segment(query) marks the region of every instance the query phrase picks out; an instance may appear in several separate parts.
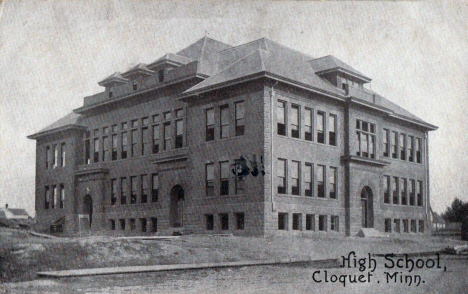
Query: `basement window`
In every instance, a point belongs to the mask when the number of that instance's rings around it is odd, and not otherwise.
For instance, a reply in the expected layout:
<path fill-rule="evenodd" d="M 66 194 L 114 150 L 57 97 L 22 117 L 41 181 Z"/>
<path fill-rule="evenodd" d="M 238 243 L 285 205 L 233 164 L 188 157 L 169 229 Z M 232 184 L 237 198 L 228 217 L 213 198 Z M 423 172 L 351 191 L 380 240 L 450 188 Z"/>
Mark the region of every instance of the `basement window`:
<path fill-rule="evenodd" d="M 120 227 L 122 231 L 125 231 L 126 225 L 125 219 L 119 219 Z"/>
<path fill-rule="evenodd" d="M 298 213 L 294 213 L 293 216 L 293 230 L 302 230 L 302 214 Z"/>
<path fill-rule="evenodd" d="M 111 230 L 115 230 L 116 229 L 116 225 L 115 220 L 111 219 L 110 222 L 110 228 Z"/>
<path fill-rule="evenodd" d="M 157 229 L 157 218 L 151 218 L 151 232 L 155 232 L 159 231 Z"/>
<path fill-rule="evenodd" d="M 210 230 L 210 231 L 214 229 L 214 216 L 212 214 L 208 214 L 206 215 L 205 216 L 206 226 L 206 230 Z"/>
<path fill-rule="evenodd" d="M 385 232 L 391 233 L 392 231 L 392 222 L 390 218 L 386 218 L 388 219 L 385 219 Z"/>
<path fill-rule="evenodd" d="M 315 229 L 315 215 L 313 214 L 307 214 L 306 217 L 306 230 L 314 231 Z"/>
<path fill-rule="evenodd" d="M 130 230 L 133 231 L 136 229 L 136 220 L 134 219 L 130 219 Z"/>
<path fill-rule="evenodd" d="M 319 231 L 327 231 L 327 216 L 325 215 L 319 215 Z"/>
<path fill-rule="evenodd" d="M 241 213 L 237 213 L 235 214 L 236 222 L 236 229 L 239 230 L 244 230 L 245 224 L 245 216 L 243 212 Z"/>
<path fill-rule="evenodd" d="M 229 217 L 227 213 L 223 213 L 219 215 L 220 218 L 221 230 L 229 230 Z"/>
<path fill-rule="evenodd" d="M 288 230 L 288 213 L 278 213 L 278 230 Z"/>
<path fill-rule="evenodd" d="M 140 218 L 140 222 L 141 232 L 147 232 L 147 222 L 146 218 Z"/>

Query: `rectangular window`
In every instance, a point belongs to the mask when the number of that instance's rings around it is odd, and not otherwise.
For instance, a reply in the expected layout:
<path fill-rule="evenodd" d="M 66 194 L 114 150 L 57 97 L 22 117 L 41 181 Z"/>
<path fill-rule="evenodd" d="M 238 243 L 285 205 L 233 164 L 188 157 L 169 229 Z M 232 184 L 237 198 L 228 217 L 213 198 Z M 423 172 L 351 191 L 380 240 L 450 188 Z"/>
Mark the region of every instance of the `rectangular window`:
<path fill-rule="evenodd" d="M 391 233 L 392 231 L 392 223 L 391 219 L 387 218 L 384 220 L 385 224 L 384 222 L 385 226 L 385 232 Z"/>
<path fill-rule="evenodd" d="M 245 131 L 245 105 L 244 101 L 239 102 L 235 103 L 235 136 L 240 136 L 244 135 Z"/>
<path fill-rule="evenodd" d="M 277 193 L 280 194 L 286 194 L 286 173 L 287 175 L 286 166 L 286 160 L 284 159 L 278 159 L 277 166 L 277 178 L 278 182 L 277 183 Z"/>
<path fill-rule="evenodd" d="M 152 119 L 153 123 L 156 123 L 160 121 L 160 117 L 159 114 L 156 114 L 152 116 Z"/>
<path fill-rule="evenodd" d="M 229 176 L 230 172 L 229 167 L 229 162 L 225 161 L 227 162 L 220 162 L 220 195 L 229 195 Z"/>
<path fill-rule="evenodd" d="M 159 179 L 158 174 L 153 174 L 152 177 L 152 202 L 158 202 L 158 197 Z"/>
<path fill-rule="evenodd" d="M 300 122 L 300 110 L 298 105 L 293 105 L 291 106 L 290 117 L 290 129 L 291 137 L 296 138 L 300 138 L 299 124 Z"/>
<path fill-rule="evenodd" d="M 164 135 L 163 133 L 164 139 L 164 149 L 165 151 L 171 149 L 171 123 L 169 122 L 165 122 L 164 125 Z"/>
<path fill-rule="evenodd" d="M 117 147 L 118 141 L 117 143 L 118 138 L 117 140 L 117 136 L 118 135 L 114 134 L 112 136 L 112 161 L 117 160 L 117 156 L 118 150 L 117 152 Z"/>
<path fill-rule="evenodd" d="M 424 225 L 425 227 L 424 222 L 424 220 L 419 220 L 419 224 L 418 229 L 419 229 L 419 233 L 424 233 Z"/>
<path fill-rule="evenodd" d="M 318 165 L 316 169 L 317 171 L 317 176 L 316 174 L 317 182 L 317 197 L 321 198 L 325 198 L 325 182 L 324 184 L 325 176 L 325 166 L 321 165 Z"/>
<path fill-rule="evenodd" d="M 277 117 L 277 134 L 280 135 L 286 136 L 286 103 L 281 101 L 277 101 L 277 107 L 276 111 Z"/>
<path fill-rule="evenodd" d="M 417 225 L 416 220 L 411 220 L 411 231 L 412 233 L 416 233 L 417 231 Z"/>
<path fill-rule="evenodd" d="M 292 161 L 291 164 L 290 171 L 291 179 L 290 187 L 291 185 L 291 194 L 294 195 L 300 195 L 300 184 L 299 186 L 300 181 L 299 176 L 300 172 L 299 165 L 300 167 L 300 163 L 296 161 Z"/>
<path fill-rule="evenodd" d="M 410 191 L 409 202 L 410 206 L 415 206 L 415 191 L 416 193 L 415 188 L 416 190 L 415 180 L 411 179 L 410 182 Z"/>
<path fill-rule="evenodd" d="M 182 119 L 175 121 L 176 125 L 176 133 L 175 144 L 175 148 L 178 149 L 183 147 L 183 143 L 184 127 L 184 123 Z"/>
<path fill-rule="evenodd" d="M 400 231 L 400 219 L 394 219 L 394 232 L 399 233 L 400 233 L 401 229 Z"/>
<path fill-rule="evenodd" d="M 137 178 L 133 176 L 134 177 L 130 177 L 131 193 L 130 204 L 136 204 L 137 200 L 138 187 L 137 184 Z"/>
<path fill-rule="evenodd" d="M 398 158 L 397 155 L 398 136 L 398 133 L 396 132 L 392 132 L 391 140 L 391 144 L 392 158 L 396 159 Z"/>
<path fill-rule="evenodd" d="M 136 221 L 137 220 L 133 219 L 128 220 L 130 221 L 130 230 L 133 231 L 136 229 Z"/>
<path fill-rule="evenodd" d="M 183 109 L 177 109 L 175 112 L 176 118 L 180 118 L 183 117 L 184 111 Z"/>
<path fill-rule="evenodd" d="M 147 203 L 148 201 L 148 189 L 149 191 L 148 182 L 148 176 L 146 175 L 141 175 L 141 180 L 140 184 L 141 188 L 141 203 Z"/>
<path fill-rule="evenodd" d="M 104 161 L 108 161 L 109 159 L 109 148 L 108 143 L 109 145 L 109 140 L 107 136 L 104 136 L 103 139 L 103 147 L 102 160 Z"/>
<path fill-rule="evenodd" d="M 112 124 L 112 132 L 114 132 L 114 133 L 118 131 L 118 127 L 115 123 L 113 126 Z"/>
<path fill-rule="evenodd" d="M 148 117 L 144 117 L 143 119 L 142 117 L 142 126 L 147 126 L 149 123 L 149 118 Z"/>
<path fill-rule="evenodd" d="M 400 159 L 402 160 L 406 160 L 406 135 L 404 134 L 400 134 L 400 142 L 399 140 L 400 146 Z"/>
<path fill-rule="evenodd" d="M 243 212 L 241 213 L 235 213 L 236 223 L 236 229 L 239 230 L 244 230 L 245 226 L 245 216 Z"/>
<path fill-rule="evenodd" d="M 278 230 L 288 230 L 288 213 L 278 213 Z"/>
<path fill-rule="evenodd" d="M 131 156 L 134 157 L 138 155 L 137 153 L 138 135 L 137 131 L 136 129 L 131 131 Z"/>
<path fill-rule="evenodd" d="M 327 231 L 327 216 L 325 215 L 319 215 L 319 231 Z"/>
<path fill-rule="evenodd" d="M 132 120 L 131 123 L 131 127 L 134 128 L 138 127 L 138 120 Z"/>
<path fill-rule="evenodd" d="M 99 138 L 95 138 L 94 141 L 94 146 L 93 161 L 94 163 L 99 162 Z"/>
<path fill-rule="evenodd" d="M 404 219 L 402 220 L 403 226 L 403 232 L 405 233 L 409 233 L 409 224 L 408 219 Z"/>
<path fill-rule="evenodd" d="M 229 107 L 228 105 L 224 105 L 220 107 L 220 137 L 221 139 L 230 137 L 229 136 Z"/>
<path fill-rule="evenodd" d="M 142 148 L 141 153 L 143 156 L 151 154 L 150 153 L 150 142 L 149 131 L 147 127 L 145 127 L 141 129 L 141 146 Z"/>
<path fill-rule="evenodd" d="M 390 148 L 389 143 L 389 130 L 385 129 L 384 128 L 383 137 L 383 149 L 384 151 L 383 156 L 385 157 L 389 157 Z"/>
<path fill-rule="evenodd" d="M 304 195 L 310 197 L 312 196 L 313 187 L 312 185 L 313 181 L 312 174 L 313 176 L 312 164 L 308 163 L 305 164 L 304 173 L 304 186 L 305 190 Z"/>
<path fill-rule="evenodd" d="M 112 179 L 111 182 L 111 205 L 115 205 L 117 200 L 117 179 Z"/>
<path fill-rule="evenodd" d="M 312 141 L 313 139 L 313 124 L 312 126 L 313 118 L 313 110 L 308 108 L 306 108 L 304 114 L 304 134 L 305 140 Z"/>
<path fill-rule="evenodd" d="M 393 199 L 393 204 L 399 204 L 399 200 L 398 187 L 399 186 L 398 184 L 399 182 L 397 177 L 393 177 L 392 185 Z"/>
<path fill-rule="evenodd" d="M 61 167 L 65 167 L 66 163 L 66 145 L 65 143 L 61 143 Z"/>
<path fill-rule="evenodd" d="M 138 85 L 136 81 L 133 81 L 133 91 L 137 91 L 138 87 Z"/>
<path fill-rule="evenodd" d="M 128 141 L 127 132 L 122 132 L 121 135 L 121 159 L 126 159 L 128 155 Z"/>
<path fill-rule="evenodd" d="M 44 203 L 45 204 L 44 208 L 47 209 L 49 209 L 50 203 L 50 191 L 48 186 L 45 186 Z"/>
<path fill-rule="evenodd" d="M 400 186 L 401 200 L 401 204 L 403 205 L 407 205 L 407 190 L 406 185 L 407 187 L 407 183 L 406 179 L 402 178 L 400 180 Z"/>
<path fill-rule="evenodd" d="M 206 196 L 209 197 L 213 197 L 214 195 L 214 164 L 212 163 L 205 165 L 205 177 L 206 187 L 205 185 L 206 191 Z"/>
<path fill-rule="evenodd" d="M 50 169 L 51 167 L 51 151 L 49 146 L 46 146 L 46 160 L 45 169 Z M 88 142 L 89 144 L 89 139 Z"/>
<path fill-rule="evenodd" d="M 212 108 L 208 109 L 207 109 L 205 114 L 206 124 L 206 141 L 213 141 L 214 139 L 214 109 Z"/>
<path fill-rule="evenodd" d="M 317 112 L 317 142 L 320 143 L 325 143 L 325 138 L 324 133 L 325 123 L 324 118 L 325 120 L 325 113 L 321 112 Z"/>
<path fill-rule="evenodd" d="M 57 168 L 58 164 L 58 147 L 55 143 L 53 146 L 53 162 L 52 164 L 53 168 Z"/>
<path fill-rule="evenodd" d="M 421 155 L 422 146 L 421 145 L 421 140 L 420 138 L 416 138 L 416 161 L 417 163 L 421 163 L 422 162 Z"/>
<path fill-rule="evenodd" d="M 126 222 L 125 219 L 119 219 L 120 227 L 122 231 L 125 231 L 126 226 Z"/>
<path fill-rule="evenodd" d="M 423 198 L 422 194 L 423 188 L 423 183 L 422 181 L 418 181 L 417 184 L 417 206 L 423 206 Z"/>
<path fill-rule="evenodd" d="M 141 218 L 139 219 L 140 223 L 141 232 L 147 232 L 147 219 L 145 218 Z"/>
<path fill-rule="evenodd" d="M 293 230 L 302 230 L 302 214 L 298 213 L 293 213 Z"/>
<path fill-rule="evenodd" d="M 329 145 L 336 146 L 336 116 L 334 115 L 330 115 L 329 118 L 329 123 L 328 127 L 329 131 Z"/>
<path fill-rule="evenodd" d="M 337 170 L 335 167 L 331 167 L 329 168 L 328 177 L 329 193 L 329 197 L 332 199 L 336 199 L 337 197 L 336 191 L 337 175 Z"/>
<path fill-rule="evenodd" d="M 159 125 L 154 125 L 153 127 L 152 125 L 153 136 L 152 153 L 155 154 L 159 153 L 160 132 L 160 130 Z"/>
<path fill-rule="evenodd" d="M 206 230 L 210 231 L 214 229 L 214 216 L 211 214 L 207 214 L 206 216 L 205 214 Z"/>
<path fill-rule="evenodd" d="M 235 166 L 236 174 L 234 178 L 235 180 L 235 194 L 243 194 L 245 190 L 245 178 L 242 176 L 238 176 L 238 174 L 242 171 L 241 162 L 240 160 L 235 160 Z"/>
<path fill-rule="evenodd" d="M 126 201 L 128 188 L 128 183 L 126 178 L 121 178 L 121 186 L 120 201 L 122 205 L 124 205 L 128 202 Z"/>
<path fill-rule="evenodd" d="M 128 126 L 127 122 L 123 122 L 121 125 L 121 129 L 124 130 L 125 130 L 129 127 Z"/>
<path fill-rule="evenodd" d="M 356 154 L 359 156 L 371 158 L 375 158 L 375 124 L 359 120 L 356 121 L 357 146 L 358 148 Z"/>
<path fill-rule="evenodd" d="M 53 209 L 57 208 L 57 187 L 58 186 L 54 185 L 52 187 L 52 191 L 51 208 Z"/>
<path fill-rule="evenodd" d="M 408 146 L 408 158 L 410 162 L 414 162 L 414 137 L 412 136 L 408 136 L 409 143 Z"/>
<path fill-rule="evenodd" d="M 164 69 L 162 69 L 158 71 L 158 80 L 161 84 L 164 80 Z"/>
<path fill-rule="evenodd" d="M 110 229 L 112 230 L 116 230 L 116 225 L 115 220 L 111 219 L 110 222 Z"/>
<path fill-rule="evenodd" d="M 384 176 L 383 180 L 384 182 L 384 203 L 389 204 L 390 202 L 390 177 L 388 176 Z"/>
<path fill-rule="evenodd" d="M 60 187 L 60 195 L 59 208 L 63 209 L 64 208 L 65 194 L 65 188 L 63 184 L 61 184 Z"/>
<path fill-rule="evenodd" d="M 229 230 L 229 215 L 226 213 L 223 213 L 219 214 L 221 230 Z"/>
<path fill-rule="evenodd" d="M 158 222 L 156 217 L 152 217 L 154 218 L 151 218 L 151 232 L 157 232 L 158 230 Z"/>
<path fill-rule="evenodd" d="M 331 231 L 335 231 L 338 232 L 339 230 L 339 216 L 333 216 L 333 214 L 330 218 L 331 223 L 330 224 L 330 229 Z"/>
<path fill-rule="evenodd" d="M 170 120 L 172 118 L 171 113 L 171 111 L 167 111 L 169 112 L 164 112 L 163 116 L 165 121 Z"/>
<path fill-rule="evenodd" d="M 313 214 L 306 214 L 306 230 L 315 231 L 315 215 Z"/>

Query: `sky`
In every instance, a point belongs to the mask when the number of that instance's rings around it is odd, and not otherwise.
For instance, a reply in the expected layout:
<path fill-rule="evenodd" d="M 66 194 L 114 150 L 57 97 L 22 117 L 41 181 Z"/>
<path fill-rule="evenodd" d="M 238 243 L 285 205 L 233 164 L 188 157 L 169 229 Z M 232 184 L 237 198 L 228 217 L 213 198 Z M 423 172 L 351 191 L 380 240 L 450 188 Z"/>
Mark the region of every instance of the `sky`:
<path fill-rule="evenodd" d="M 104 90 L 96 83 L 116 71 L 125 71 L 137 63 L 149 63 L 169 52 L 176 52 L 206 35 L 234 46 L 264 37 L 316 57 L 334 55 L 373 79 L 371 85 L 372 89 L 426 121 L 439 127 L 438 131 L 430 132 L 429 144 L 431 207 L 441 213 L 456 197 L 468 201 L 468 60 L 468 1 L 405 1 L 397 2 L 357 1 L 246 1 L 242 2 L 222 1 L 124 1 L 120 0 L 80 1 L 31 1 L 6 0 L 0 6 L 0 206 L 21 207 L 34 215 L 35 155 L 35 141 L 26 138 L 82 105 L 84 97 Z"/>

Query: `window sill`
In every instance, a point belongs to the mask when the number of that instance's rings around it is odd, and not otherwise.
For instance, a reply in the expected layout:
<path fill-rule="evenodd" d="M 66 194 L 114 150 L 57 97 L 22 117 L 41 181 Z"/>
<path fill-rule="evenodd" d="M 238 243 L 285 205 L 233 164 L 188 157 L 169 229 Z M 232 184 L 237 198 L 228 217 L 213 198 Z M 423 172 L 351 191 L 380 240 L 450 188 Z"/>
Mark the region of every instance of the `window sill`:
<path fill-rule="evenodd" d="M 295 138 L 290 136 L 282 135 L 275 134 L 277 137 L 289 139 L 296 141 L 312 144 L 320 146 L 329 147 L 339 149 L 341 148 L 337 145 L 332 145 L 323 143 L 319 143 L 316 141 L 311 141 L 300 138 Z"/>

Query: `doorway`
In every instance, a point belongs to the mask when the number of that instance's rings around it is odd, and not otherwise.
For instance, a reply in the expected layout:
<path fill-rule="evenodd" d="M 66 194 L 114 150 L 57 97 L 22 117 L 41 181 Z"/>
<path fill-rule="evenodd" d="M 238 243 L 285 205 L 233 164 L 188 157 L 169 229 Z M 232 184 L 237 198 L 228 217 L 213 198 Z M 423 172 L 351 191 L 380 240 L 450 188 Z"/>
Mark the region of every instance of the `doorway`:
<path fill-rule="evenodd" d="M 183 188 L 179 185 L 175 185 L 171 190 L 170 195 L 170 218 L 171 226 L 174 227 L 183 227 L 184 200 L 185 200 L 184 196 L 184 192 Z"/>
<path fill-rule="evenodd" d="M 85 195 L 83 203 L 83 214 L 88 216 L 89 222 L 89 227 L 90 229 L 92 224 L 93 208 L 93 202 L 91 197 L 88 193 L 87 195 Z"/>
<path fill-rule="evenodd" d="M 362 224 L 362 228 L 373 228 L 374 226 L 373 204 L 373 194 L 371 189 L 367 186 L 362 189 L 361 194 L 361 206 Z"/>

